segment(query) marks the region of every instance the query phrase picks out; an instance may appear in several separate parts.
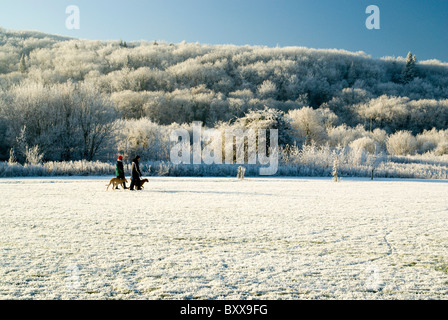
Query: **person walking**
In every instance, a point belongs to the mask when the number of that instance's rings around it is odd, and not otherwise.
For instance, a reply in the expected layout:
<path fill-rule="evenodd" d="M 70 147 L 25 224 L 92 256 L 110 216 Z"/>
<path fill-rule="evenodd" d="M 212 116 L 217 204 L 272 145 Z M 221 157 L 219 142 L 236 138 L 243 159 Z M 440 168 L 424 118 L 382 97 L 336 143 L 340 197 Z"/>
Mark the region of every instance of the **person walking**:
<path fill-rule="evenodd" d="M 123 163 L 123 156 L 119 154 L 118 159 L 116 165 L 116 176 L 117 178 L 125 180 L 124 166 Z M 122 182 L 124 183 L 122 184 L 124 189 L 128 189 L 126 186 L 126 182 Z M 116 189 L 118 189 L 118 186 L 116 186 Z"/>
<path fill-rule="evenodd" d="M 141 190 L 141 186 L 140 179 L 142 175 L 141 174 L 139 166 L 140 156 L 136 156 L 132 161 L 132 165 L 131 174 L 132 175 L 131 180 L 130 190 L 133 191 L 134 191 L 134 186 L 137 187 L 137 190 Z"/>

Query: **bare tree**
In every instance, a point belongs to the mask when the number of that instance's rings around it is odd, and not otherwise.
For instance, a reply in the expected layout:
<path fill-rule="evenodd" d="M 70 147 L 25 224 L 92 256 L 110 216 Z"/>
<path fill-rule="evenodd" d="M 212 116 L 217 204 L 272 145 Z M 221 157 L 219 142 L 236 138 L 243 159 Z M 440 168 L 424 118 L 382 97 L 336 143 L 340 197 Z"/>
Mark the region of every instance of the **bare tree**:
<path fill-rule="evenodd" d="M 82 140 L 82 157 L 88 160 L 93 160 L 98 151 L 103 145 L 108 137 L 112 135 L 115 129 L 114 121 L 116 118 L 116 114 L 114 110 L 113 105 L 109 98 L 104 95 L 99 93 L 93 86 L 83 85 L 79 89 L 79 95 L 77 96 L 78 110 L 78 123 L 80 127 Z"/>

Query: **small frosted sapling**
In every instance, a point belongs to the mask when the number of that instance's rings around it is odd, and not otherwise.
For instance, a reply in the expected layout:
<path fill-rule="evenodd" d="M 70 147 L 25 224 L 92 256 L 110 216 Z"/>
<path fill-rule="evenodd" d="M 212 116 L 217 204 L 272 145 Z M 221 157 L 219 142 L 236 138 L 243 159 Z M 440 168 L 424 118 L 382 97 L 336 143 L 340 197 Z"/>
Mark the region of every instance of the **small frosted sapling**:
<path fill-rule="evenodd" d="M 338 174 L 338 167 L 339 163 L 337 162 L 339 162 L 337 157 L 335 157 L 333 163 L 333 169 L 332 173 L 333 177 L 333 181 L 337 182 L 339 181 Z"/>
<path fill-rule="evenodd" d="M 241 166 L 238 167 L 237 177 L 238 179 L 243 180 L 245 176 L 245 171 L 246 171 L 245 167 Z"/>

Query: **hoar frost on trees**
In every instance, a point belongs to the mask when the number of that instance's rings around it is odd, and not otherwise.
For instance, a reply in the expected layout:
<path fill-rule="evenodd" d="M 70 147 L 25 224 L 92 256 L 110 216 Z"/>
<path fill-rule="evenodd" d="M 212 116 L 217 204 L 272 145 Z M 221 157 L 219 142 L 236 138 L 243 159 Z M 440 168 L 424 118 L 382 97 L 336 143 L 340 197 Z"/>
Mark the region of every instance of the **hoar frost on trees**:
<path fill-rule="evenodd" d="M 221 121 L 236 123 L 237 117 L 250 121 L 251 112 L 262 114 L 265 108 L 282 111 L 291 128 L 279 132 L 283 144 L 315 144 L 348 147 L 353 141 L 365 137 L 375 140 L 380 149 L 385 150 L 387 136 L 403 130 L 410 130 L 415 137 L 434 128 L 438 131 L 447 130 L 448 124 L 448 64 L 434 60 L 416 62 L 415 56 L 409 52 L 407 57 L 373 59 L 363 52 L 354 53 L 343 50 L 320 50 L 296 47 L 274 48 L 256 46 L 202 45 L 196 43 L 134 42 L 98 41 L 72 39 L 35 32 L 15 32 L 2 29 L 0 33 L 0 88 L 0 132 L 6 137 L 0 144 L 0 155 L 5 161 L 23 126 L 27 126 L 26 140 L 29 146 L 38 145 L 46 159 L 67 160 L 81 158 L 94 158 L 107 148 L 111 152 L 115 146 L 113 141 L 114 121 L 118 118 L 129 120 L 149 118 L 154 125 L 162 128 L 174 122 L 188 124 L 199 120 L 209 127 L 217 127 Z M 417 138 L 416 152 L 445 152 L 447 141 L 444 135 L 431 138 Z"/>

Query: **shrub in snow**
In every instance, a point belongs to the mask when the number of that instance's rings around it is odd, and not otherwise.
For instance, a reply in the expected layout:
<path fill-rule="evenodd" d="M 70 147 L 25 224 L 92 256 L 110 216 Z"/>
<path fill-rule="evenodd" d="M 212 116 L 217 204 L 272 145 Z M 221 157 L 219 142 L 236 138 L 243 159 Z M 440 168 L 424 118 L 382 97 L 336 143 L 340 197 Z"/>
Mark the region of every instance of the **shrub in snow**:
<path fill-rule="evenodd" d="M 370 154 L 374 154 L 376 153 L 378 148 L 377 144 L 372 138 L 368 137 L 364 137 L 358 139 L 354 141 L 350 144 L 350 148 L 356 151 L 363 151 Z"/>
<path fill-rule="evenodd" d="M 339 162 L 338 164 L 338 159 L 335 155 L 333 162 L 333 171 L 332 169 L 333 180 L 336 182 L 338 182 L 339 178 L 338 177 L 338 168 Z"/>
<path fill-rule="evenodd" d="M 123 152 L 127 159 L 131 159 L 137 155 L 139 155 L 146 160 L 158 160 L 167 161 L 170 157 L 170 151 L 172 144 L 170 140 L 170 134 L 172 129 L 173 131 L 176 125 L 168 126 L 161 126 L 154 123 L 147 118 L 143 118 L 138 120 L 119 121 L 115 124 L 119 129 L 115 138 L 118 151 Z"/>
<path fill-rule="evenodd" d="M 309 144 L 313 142 L 318 145 L 323 145 L 328 138 L 327 133 L 325 129 L 323 116 L 320 112 L 313 109 L 309 107 L 304 107 L 303 109 L 292 110 L 286 115 L 290 122 L 292 130 L 293 128 L 292 134 L 295 140 L 299 145 Z"/>
<path fill-rule="evenodd" d="M 415 137 L 408 131 L 399 131 L 390 136 L 387 143 L 387 149 L 390 155 L 411 155 L 416 153 L 417 147 L 417 141 Z"/>
<path fill-rule="evenodd" d="M 447 155 L 448 153 L 448 143 L 441 143 L 437 148 L 435 151 L 435 154 L 439 156 L 443 155 Z"/>
<path fill-rule="evenodd" d="M 9 154 L 8 164 L 12 165 L 17 163 L 17 157 L 16 159 L 14 148 L 11 148 Z"/>
<path fill-rule="evenodd" d="M 263 110 L 251 110 L 242 117 L 236 120 L 234 124 L 237 127 L 241 127 L 247 129 L 278 129 L 278 145 L 283 146 L 291 143 L 291 128 L 290 124 L 283 111 L 272 108 L 265 107 Z M 269 138 L 266 139 L 269 141 Z"/>
<path fill-rule="evenodd" d="M 444 149 L 443 145 L 448 143 L 448 130 L 437 130 L 434 128 L 431 130 L 426 130 L 420 134 L 417 135 L 417 139 L 418 149 L 419 153 L 435 152 L 438 155 L 444 155 L 443 151 Z"/>
<path fill-rule="evenodd" d="M 237 179 L 243 180 L 245 176 L 245 171 L 246 171 L 245 167 L 241 166 L 239 166 L 238 169 L 237 175 Z"/>
<path fill-rule="evenodd" d="M 30 165 L 37 165 L 42 163 L 42 160 L 44 156 L 41 152 L 40 154 L 40 150 L 38 145 L 31 147 L 26 146 L 25 157 L 26 155 L 26 163 Z"/>

